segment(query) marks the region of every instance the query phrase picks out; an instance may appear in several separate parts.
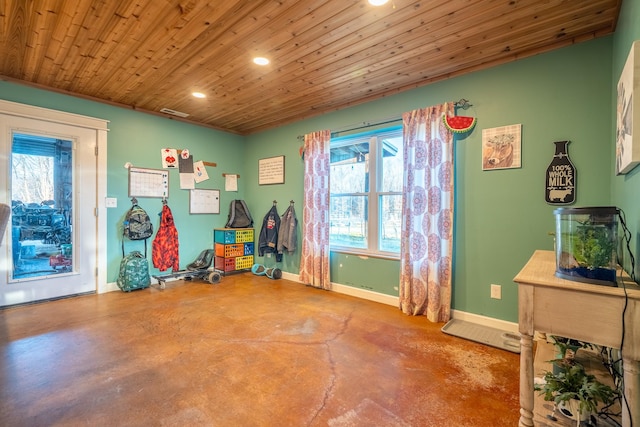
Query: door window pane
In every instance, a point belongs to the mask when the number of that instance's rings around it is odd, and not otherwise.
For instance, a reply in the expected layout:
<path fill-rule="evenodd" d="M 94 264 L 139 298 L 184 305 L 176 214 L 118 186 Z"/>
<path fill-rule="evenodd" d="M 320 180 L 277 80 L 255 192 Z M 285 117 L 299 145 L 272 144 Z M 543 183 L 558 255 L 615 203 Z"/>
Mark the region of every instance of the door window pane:
<path fill-rule="evenodd" d="M 12 237 L 13 279 L 21 279 L 51 275 L 73 271 L 71 215 L 72 211 L 72 146 L 71 141 L 25 134 L 13 134 L 11 165 Z"/>

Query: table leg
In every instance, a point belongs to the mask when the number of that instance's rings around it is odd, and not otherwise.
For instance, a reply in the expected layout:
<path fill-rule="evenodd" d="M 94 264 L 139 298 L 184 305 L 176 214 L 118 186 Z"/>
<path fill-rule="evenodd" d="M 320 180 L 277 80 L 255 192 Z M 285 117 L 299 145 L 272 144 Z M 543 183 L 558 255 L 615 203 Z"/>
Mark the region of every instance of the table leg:
<path fill-rule="evenodd" d="M 534 371 L 533 348 L 533 336 L 521 332 L 521 338 L 520 342 L 521 346 L 520 361 L 520 412 L 519 427 L 533 427 L 534 393 Z"/>
<path fill-rule="evenodd" d="M 624 393 L 625 395 L 622 404 L 622 423 L 623 427 L 635 426 L 640 426 L 640 362 L 623 356 L 623 365 Z"/>

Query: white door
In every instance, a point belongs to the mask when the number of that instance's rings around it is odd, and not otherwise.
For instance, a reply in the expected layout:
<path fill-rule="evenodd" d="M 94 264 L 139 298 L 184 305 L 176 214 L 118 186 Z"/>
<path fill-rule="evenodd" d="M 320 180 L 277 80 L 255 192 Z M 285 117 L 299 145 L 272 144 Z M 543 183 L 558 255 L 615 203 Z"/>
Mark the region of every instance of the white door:
<path fill-rule="evenodd" d="M 4 257 L 0 274 L 0 307 L 97 291 L 97 201 L 96 197 L 97 179 L 97 131 L 93 129 L 28 117 L 0 114 L 0 170 L 7 171 L 0 176 L 0 201 L 12 205 L 11 221 L 1 248 Z"/>

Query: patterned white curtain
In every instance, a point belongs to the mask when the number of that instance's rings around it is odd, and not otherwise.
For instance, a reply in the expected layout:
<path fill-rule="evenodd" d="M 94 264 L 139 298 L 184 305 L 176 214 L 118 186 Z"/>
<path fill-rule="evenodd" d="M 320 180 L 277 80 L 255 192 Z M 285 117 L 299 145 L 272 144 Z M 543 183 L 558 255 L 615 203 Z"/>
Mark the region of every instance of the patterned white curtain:
<path fill-rule="evenodd" d="M 305 284 L 324 289 L 330 289 L 331 285 L 329 273 L 329 213 L 330 199 L 329 190 L 330 144 L 331 134 L 329 130 L 325 130 L 305 135 L 304 150 L 304 198 L 302 228 L 302 249 L 300 271 L 300 281 Z"/>
<path fill-rule="evenodd" d="M 454 204 L 453 135 L 444 125 L 442 119 L 443 114 L 454 115 L 454 106 L 451 102 L 441 105 L 412 111 L 403 114 L 403 121 L 405 174 L 403 188 L 400 281 L 400 308 L 404 313 L 412 315 L 426 315 L 431 322 L 447 322 L 450 318 Z"/>

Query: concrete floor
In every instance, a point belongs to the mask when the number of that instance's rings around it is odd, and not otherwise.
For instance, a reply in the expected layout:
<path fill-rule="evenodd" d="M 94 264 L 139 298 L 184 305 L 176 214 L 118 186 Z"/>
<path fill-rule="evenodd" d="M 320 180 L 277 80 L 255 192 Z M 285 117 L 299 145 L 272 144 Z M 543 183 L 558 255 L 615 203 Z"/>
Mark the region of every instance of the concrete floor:
<path fill-rule="evenodd" d="M 518 395 L 519 355 L 441 333 L 442 324 L 431 324 L 426 318 L 403 315 L 397 308 L 280 280 L 244 273 L 224 277 L 217 286 L 201 282 L 169 282 L 163 291 L 155 287 L 129 293 L 113 292 L 0 310 L 0 426 L 392 426 L 493 427 L 517 425 L 519 414 Z"/>

